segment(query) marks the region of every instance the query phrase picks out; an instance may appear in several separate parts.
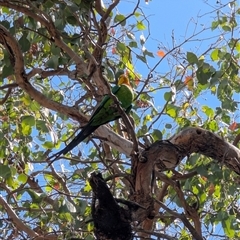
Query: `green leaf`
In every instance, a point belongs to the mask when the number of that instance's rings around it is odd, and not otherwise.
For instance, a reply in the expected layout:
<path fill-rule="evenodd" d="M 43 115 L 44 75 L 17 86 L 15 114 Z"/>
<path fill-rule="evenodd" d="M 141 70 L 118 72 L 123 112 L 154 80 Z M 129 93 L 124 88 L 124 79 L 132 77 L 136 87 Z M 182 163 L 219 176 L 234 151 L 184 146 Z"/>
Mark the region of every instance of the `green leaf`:
<path fill-rule="evenodd" d="M 14 72 L 14 68 L 10 65 L 8 66 L 4 65 L 1 76 L 2 79 L 3 77 L 3 79 L 13 74 Z"/>
<path fill-rule="evenodd" d="M 38 130 L 45 133 L 49 132 L 49 129 L 48 129 L 45 121 L 43 120 L 37 120 L 36 122 L 36 126 L 37 130 Z"/>
<path fill-rule="evenodd" d="M 0 176 L 5 179 L 9 178 L 11 175 L 11 169 L 6 165 L 0 164 Z"/>
<path fill-rule="evenodd" d="M 212 24 L 211 29 L 213 30 L 217 28 L 219 24 L 219 21 L 213 21 Z"/>
<path fill-rule="evenodd" d="M 53 142 L 47 141 L 42 145 L 45 149 L 50 149 L 54 148 L 54 146 Z"/>
<path fill-rule="evenodd" d="M 21 48 L 22 52 L 26 52 L 30 49 L 30 45 L 31 45 L 25 34 L 19 39 L 19 41 L 18 42 Z"/>
<path fill-rule="evenodd" d="M 125 18 L 125 16 L 121 14 L 119 14 L 115 16 L 114 21 L 116 23 L 124 20 Z"/>
<path fill-rule="evenodd" d="M 229 31 L 229 32 L 233 29 L 229 26 L 226 25 L 222 26 L 222 29 L 227 32 Z"/>
<path fill-rule="evenodd" d="M 3 20 L 5 21 L 0 21 L 1 25 L 2 25 L 6 28 L 9 29 L 10 27 L 10 23 L 11 22 L 7 21 Z M 4 9 L 8 9 L 6 8 L 0 8 L 3 10 Z M 9 12 L 9 9 L 8 10 Z"/>
<path fill-rule="evenodd" d="M 144 57 L 146 55 L 154 58 L 154 54 L 153 53 L 146 50 L 143 51 Z"/>
<path fill-rule="evenodd" d="M 198 64 L 198 60 L 197 56 L 193 53 L 191 52 L 187 52 L 187 59 L 190 64 Z"/>
<path fill-rule="evenodd" d="M 129 47 L 139 48 L 138 47 L 137 42 L 136 41 L 132 41 L 130 42 L 129 43 Z"/>
<path fill-rule="evenodd" d="M 27 175 L 22 173 L 22 175 L 21 173 L 18 177 L 18 180 L 24 184 L 26 183 L 28 178 Z"/>
<path fill-rule="evenodd" d="M 133 110 L 131 116 L 133 117 L 135 125 L 138 126 L 139 126 L 140 122 L 140 118 L 138 114 L 134 111 Z"/>
<path fill-rule="evenodd" d="M 12 188 L 13 188 L 13 189 L 17 187 L 17 185 L 12 176 L 9 176 L 6 180 L 7 185 Z"/>
<path fill-rule="evenodd" d="M 202 106 L 202 111 L 210 118 L 212 118 L 214 115 L 214 110 L 211 108 L 207 106 Z"/>
<path fill-rule="evenodd" d="M 152 133 L 152 138 L 153 136 L 154 141 L 161 140 L 162 138 L 162 132 L 160 130 L 156 129 L 154 129 Z"/>
<path fill-rule="evenodd" d="M 31 126 L 27 125 L 22 125 L 22 132 L 23 136 L 29 136 L 31 134 L 32 130 Z"/>
<path fill-rule="evenodd" d="M 77 24 L 77 21 L 75 17 L 73 16 L 68 16 L 66 19 L 66 21 L 70 24 L 74 26 Z"/>
<path fill-rule="evenodd" d="M 144 116 L 143 124 L 144 126 L 148 124 L 147 123 L 151 122 L 152 120 L 152 116 L 150 114 L 146 114 L 148 115 Z M 146 128 L 146 130 L 147 130 L 147 129 Z"/>
<path fill-rule="evenodd" d="M 56 56 L 60 55 L 61 49 L 55 45 L 53 43 L 50 48 L 50 50 L 53 55 L 58 55 Z"/>
<path fill-rule="evenodd" d="M 170 129 L 172 129 L 172 124 L 165 124 L 165 128 Z"/>
<path fill-rule="evenodd" d="M 166 112 L 170 117 L 175 118 L 177 117 L 179 108 L 172 104 L 168 104 L 166 110 Z"/>
<path fill-rule="evenodd" d="M 31 198 L 33 203 L 41 203 L 43 199 L 47 196 L 45 193 L 36 193 L 38 192 L 31 190 L 33 189 L 28 189 L 27 191 Z"/>
<path fill-rule="evenodd" d="M 164 94 L 164 98 L 166 101 L 170 101 L 172 98 L 172 92 L 165 92 Z"/>
<path fill-rule="evenodd" d="M 214 61 L 220 60 L 219 59 L 219 55 L 218 57 L 219 50 L 218 49 L 214 49 L 216 50 L 212 51 L 211 55 L 211 59 Z"/>
<path fill-rule="evenodd" d="M 26 136 L 30 135 L 32 131 L 32 127 L 35 126 L 35 118 L 32 116 L 23 116 L 21 119 L 22 132 L 24 136 Z"/>
<path fill-rule="evenodd" d="M 53 55 L 55 56 L 53 56 L 46 62 L 46 66 L 53 69 L 57 69 L 57 68 L 59 64 L 59 56 Z"/>
<path fill-rule="evenodd" d="M 79 7 L 75 4 L 70 1 L 68 1 L 68 7 L 70 12 L 75 13 L 77 11 L 79 11 Z M 83 13 L 84 11 L 85 13 L 85 8 L 84 7 L 81 9 Z"/>
<path fill-rule="evenodd" d="M 44 6 L 47 8 L 52 8 L 54 6 L 54 2 L 50 0 L 46 0 L 45 2 L 44 0 Z"/>
<path fill-rule="evenodd" d="M 232 239 L 234 237 L 235 233 L 235 231 L 232 226 L 233 221 L 235 221 L 236 220 L 234 216 L 230 216 L 224 221 L 222 221 L 222 224 L 224 231 L 228 237 Z"/>
<path fill-rule="evenodd" d="M 35 125 L 36 121 L 35 123 L 35 117 L 33 116 L 27 115 L 29 116 L 23 116 L 22 118 L 22 122 L 21 120 L 22 125 L 36 126 Z"/>
<path fill-rule="evenodd" d="M 125 52 L 126 50 L 126 45 L 124 43 L 118 42 L 116 46 L 117 50 L 120 52 Z"/>
<path fill-rule="evenodd" d="M 89 183 L 89 181 L 86 181 L 86 186 L 85 184 L 84 191 L 86 192 L 90 192 L 92 189 Z"/>
<path fill-rule="evenodd" d="M 145 63 L 147 63 L 147 61 L 145 57 L 146 56 L 142 56 L 137 54 L 136 57 L 140 60 Z"/>
<path fill-rule="evenodd" d="M 211 120 L 208 124 L 208 129 L 212 131 L 213 132 L 217 132 L 219 129 L 218 123 L 214 120 Z"/>
<path fill-rule="evenodd" d="M 142 14 L 138 12 L 135 12 L 134 15 L 136 17 L 142 16 Z"/>
<path fill-rule="evenodd" d="M 239 41 L 237 42 L 235 47 L 238 52 L 240 52 L 240 42 Z"/>
<path fill-rule="evenodd" d="M 143 23 L 142 21 L 137 21 L 137 25 L 136 25 L 138 30 L 145 30 L 146 28 L 146 27 Z"/>
<path fill-rule="evenodd" d="M 122 27 L 123 26 L 127 25 L 126 24 L 125 16 L 121 14 L 119 14 L 115 16 L 114 21 L 116 23 L 121 22 Z"/>
<path fill-rule="evenodd" d="M 203 68 L 203 66 L 202 66 L 200 67 L 199 67 L 196 73 L 197 78 L 200 84 L 201 83 L 203 85 L 207 84 L 208 82 L 208 81 L 213 73 L 209 71 L 211 70 L 209 68 L 208 70 Z"/>

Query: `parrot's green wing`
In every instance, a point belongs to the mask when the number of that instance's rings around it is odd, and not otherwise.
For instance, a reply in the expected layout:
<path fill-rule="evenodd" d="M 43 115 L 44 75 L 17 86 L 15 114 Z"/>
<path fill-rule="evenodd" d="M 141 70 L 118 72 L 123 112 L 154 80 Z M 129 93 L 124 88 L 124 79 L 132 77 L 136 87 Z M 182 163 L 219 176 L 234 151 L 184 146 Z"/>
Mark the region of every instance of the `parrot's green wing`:
<path fill-rule="evenodd" d="M 90 119 L 89 122 L 91 122 L 91 121 L 101 110 L 101 108 L 102 110 L 107 103 L 108 105 L 108 101 L 111 99 L 109 95 L 105 95 L 104 97 L 93 113 L 93 114 Z M 114 95 L 116 95 L 116 94 L 120 88 L 121 87 L 117 85 L 115 86 L 111 89 L 111 90 Z"/>
<path fill-rule="evenodd" d="M 93 114 L 88 123 L 82 130 L 64 149 L 50 157 L 49 159 L 55 157 L 55 159 L 59 157 L 60 155 L 65 154 L 70 151 L 82 141 L 87 137 L 100 126 L 109 122 L 117 119 L 121 117 L 119 113 L 115 103 L 111 97 L 107 95 L 103 99 Z M 125 84 L 121 84 L 123 85 L 113 87 L 112 89 L 112 93 L 117 96 L 118 99 L 121 104 L 121 106 L 125 111 L 128 114 L 131 109 L 132 104 L 134 97 L 134 95 L 131 87 Z"/>
<path fill-rule="evenodd" d="M 121 117 L 121 116 L 113 99 L 108 96 L 105 96 L 103 100 L 89 121 L 90 125 L 93 126 L 99 126 L 105 124 L 109 122 L 117 119 Z M 123 84 L 124 85 L 114 87 L 112 90 L 114 94 L 118 99 L 122 108 L 126 111 L 131 105 L 134 97 L 132 89 L 128 86 Z"/>

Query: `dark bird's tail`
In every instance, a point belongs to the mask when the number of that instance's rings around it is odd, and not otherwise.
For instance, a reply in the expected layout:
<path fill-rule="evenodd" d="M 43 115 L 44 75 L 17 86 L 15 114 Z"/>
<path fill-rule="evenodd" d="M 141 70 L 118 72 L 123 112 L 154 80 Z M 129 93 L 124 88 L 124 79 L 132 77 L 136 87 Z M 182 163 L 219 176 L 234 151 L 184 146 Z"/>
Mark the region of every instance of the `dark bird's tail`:
<path fill-rule="evenodd" d="M 47 159 L 49 160 L 53 159 L 51 163 L 55 161 L 59 156 L 64 155 L 70 151 L 74 148 L 81 142 L 86 138 L 100 126 L 92 126 L 89 124 L 87 124 L 75 138 L 63 149 L 50 157 Z"/>

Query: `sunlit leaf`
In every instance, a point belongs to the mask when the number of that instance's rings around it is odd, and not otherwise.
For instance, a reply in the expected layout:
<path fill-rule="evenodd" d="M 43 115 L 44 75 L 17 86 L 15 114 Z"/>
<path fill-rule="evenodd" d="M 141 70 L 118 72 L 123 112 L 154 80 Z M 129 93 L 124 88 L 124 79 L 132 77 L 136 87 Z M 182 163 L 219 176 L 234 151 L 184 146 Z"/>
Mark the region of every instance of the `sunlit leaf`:
<path fill-rule="evenodd" d="M 202 110 L 208 117 L 212 118 L 214 116 L 214 112 L 213 109 L 207 106 L 202 106 Z"/>
<path fill-rule="evenodd" d="M 166 107 L 166 112 L 170 117 L 175 118 L 177 117 L 177 115 L 179 108 L 171 104 L 168 104 L 167 109 Z"/>
<path fill-rule="evenodd" d="M 222 223 L 224 231 L 229 238 L 233 238 L 235 234 L 235 231 L 232 226 L 234 220 L 235 223 L 236 218 L 235 220 L 235 216 L 229 216 L 228 219 L 227 219 Z"/>
<path fill-rule="evenodd" d="M 211 59 L 214 61 L 220 60 L 219 59 L 218 53 L 220 51 L 217 49 L 215 49 L 211 54 Z"/>
<path fill-rule="evenodd" d="M 28 115 L 30 116 L 23 116 L 22 119 L 22 124 L 24 125 L 35 126 L 35 117 L 33 116 Z"/>
<path fill-rule="evenodd" d="M 138 30 L 145 30 L 146 28 L 146 27 L 143 23 L 142 21 L 137 21 L 137 25 L 136 25 Z"/>
<path fill-rule="evenodd" d="M 27 182 L 28 176 L 25 174 L 21 174 L 18 176 L 18 180 L 24 184 Z"/>

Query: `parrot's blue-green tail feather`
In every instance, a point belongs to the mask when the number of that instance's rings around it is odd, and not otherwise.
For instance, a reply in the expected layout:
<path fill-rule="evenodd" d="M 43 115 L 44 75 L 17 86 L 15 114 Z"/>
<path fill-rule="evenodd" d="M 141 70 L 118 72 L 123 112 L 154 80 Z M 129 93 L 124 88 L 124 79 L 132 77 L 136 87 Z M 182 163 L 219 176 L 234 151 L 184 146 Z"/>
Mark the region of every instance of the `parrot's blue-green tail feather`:
<path fill-rule="evenodd" d="M 63 149 L 55 154 L 48 158 L 48 160 L 53 159 L 52 162 L 56 160 L 59 156 L 64 155 L 70 151 L 74 148 L 81 142 L 86 138 L 100 126 L 92 126 L 89 124 L 87 124 L 75 138 Z"/>

